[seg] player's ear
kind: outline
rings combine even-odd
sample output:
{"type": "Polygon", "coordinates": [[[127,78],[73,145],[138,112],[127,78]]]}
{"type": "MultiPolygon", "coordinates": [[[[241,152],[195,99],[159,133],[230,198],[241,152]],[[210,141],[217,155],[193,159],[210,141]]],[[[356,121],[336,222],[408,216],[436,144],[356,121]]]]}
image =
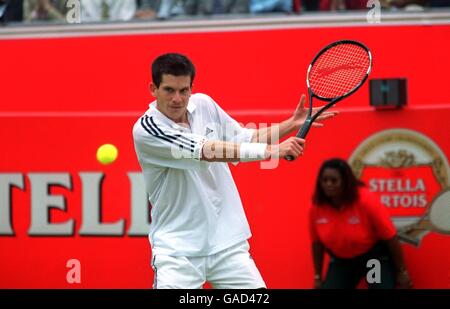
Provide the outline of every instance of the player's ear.
{"type": "Polygon", "coordinates": [[[152,81],[149,86],[149,89],[152,95],[155,96],[156,96],[156,93],[157,87],[152,81]]]}

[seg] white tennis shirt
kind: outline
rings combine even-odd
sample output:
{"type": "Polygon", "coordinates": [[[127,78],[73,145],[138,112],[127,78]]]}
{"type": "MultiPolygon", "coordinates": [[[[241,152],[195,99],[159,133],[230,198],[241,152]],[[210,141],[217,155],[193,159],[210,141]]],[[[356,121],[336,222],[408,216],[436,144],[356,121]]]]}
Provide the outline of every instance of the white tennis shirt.
{"type": "Polygon", "coordinates": [[[145,114],[136,121],[133,130],[133,134],[136,153],[143,172],[147,192],[152,206],[149,238],[153,254],[160,254],[182,256],[204,256],[213,254],[232,246],[251,237],[251,233],[238,192],[227,163],[200,161],[201,151],[204,143],[208,140],[232,141],[237,143],[250,142],[254,133],[254,129],[247,129],[242,127],[219,107],[209,96],[202,94],[192,94],[189,100],[188,111],[189,129],[174,122],[161,113],[156,107],[156,102],[151,103],[145,114]]]}

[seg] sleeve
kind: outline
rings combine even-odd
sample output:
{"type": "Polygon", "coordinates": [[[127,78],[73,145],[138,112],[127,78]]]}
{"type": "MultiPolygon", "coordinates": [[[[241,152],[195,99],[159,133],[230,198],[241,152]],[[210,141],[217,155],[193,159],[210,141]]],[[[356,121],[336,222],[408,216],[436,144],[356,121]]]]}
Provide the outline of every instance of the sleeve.
{"type": "Polygon", "coordinates": [[[207,140],[205,136],[184,132],[180,132],[166,125],[159,122],[151,116],[144,115],[136,122],[133,128],[133,135],[136,153],[141,164],[150,164],[165,167],[184,169],[200,169],[208,167],[208,162],[204,161],[200,161],[203,146],[207,140]]]}
{"type": "Polygon", "coordinates": [[[230,142],[239,143],[250,143],[254,134],[255,129],[246,128],[242,126],[234,119],[230,116],[211,98],[209,98],[212,102],[215,109],[216,113],[221,129],[222,140],[230,142]]]}
{"type": "Polygon", "coordinates": [[[368,211],[369,219],[376,235],[382,240],[386,240],[390,239],[396,235],[397,231],[394,225],[386,208],[382,205],[380,203],[375,195],[367,190],[365,189],[359,191],[362,196],[367,210],[368,211]]]}
{"type": "Polygon", "coordinates": [[[312,205],[309,211],[309,226],[310,236],[311,242],[319,241],[318,233],[317,233],[315,216],[314,205],[312,205]]]}

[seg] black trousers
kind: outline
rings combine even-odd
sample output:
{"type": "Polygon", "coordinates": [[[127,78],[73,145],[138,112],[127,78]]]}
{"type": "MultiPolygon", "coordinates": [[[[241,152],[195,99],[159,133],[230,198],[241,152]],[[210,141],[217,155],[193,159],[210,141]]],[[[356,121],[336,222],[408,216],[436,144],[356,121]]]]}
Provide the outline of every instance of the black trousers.
{"type": "Polygon", "coordinates": [[[363,278],[367,283],[369,289],[394,289],[396,278],[395,267],[387,246],[385,242],[380,241],[365,254],[349,259],[338,258],[329,252],[330,256],[330,261],[327,273],[322,288],[325,289],[354,289],[363,278]],[[368,267],[367,262],[372,259],[377,259],[380,263],[380,283],[375,283],[367,282],[367,276],[368,272],[375,268],[372,266],[368,267]]]}

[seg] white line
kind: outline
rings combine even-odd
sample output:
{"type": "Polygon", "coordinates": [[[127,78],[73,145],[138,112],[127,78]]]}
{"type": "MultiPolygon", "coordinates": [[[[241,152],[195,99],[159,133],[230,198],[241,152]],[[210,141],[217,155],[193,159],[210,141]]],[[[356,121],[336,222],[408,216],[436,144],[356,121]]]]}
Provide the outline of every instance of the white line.
{"type": "MultiPolygon", "coordinates": [[[[142,111],[116,111],[112,112],[104,111],[69,111],[65,112],[51,111],[22,111],[0,112],[0,118],[33,118],[37,117],[42,118],[78,118],[76,117],[84,118],[107,117],[139,117],[145,112],[144,108],[142,111]]],[[[294,109],[242,109],[240,110],[226,110],[231,116],[272,116],[289,115],[293,113],[294,109]]],[[[429,104],[431,105],[412,106],[408,106],[403,109],[404,111],[413,110],[443,110],[450,109],[450,104],[429,104]]],[[[341,107],[338,106],[334,109],[342,113],[351,113],[372,112],[377,111],[372,107],[341,107]]]]}

